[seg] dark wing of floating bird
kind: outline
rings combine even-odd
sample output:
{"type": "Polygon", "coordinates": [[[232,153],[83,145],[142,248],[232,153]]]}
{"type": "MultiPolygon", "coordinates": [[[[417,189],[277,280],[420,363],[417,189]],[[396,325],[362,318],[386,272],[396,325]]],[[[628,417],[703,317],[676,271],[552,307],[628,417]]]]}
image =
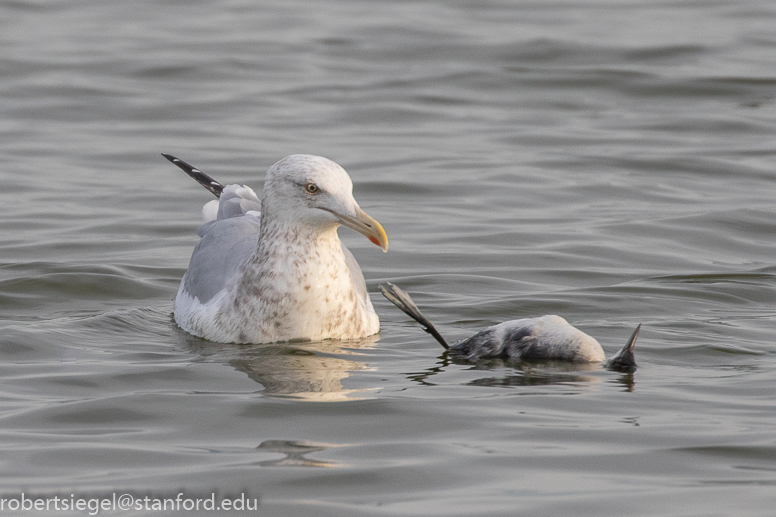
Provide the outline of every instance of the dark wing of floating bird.
{"type": "Polygon", "coordinates": [[[621,371],[634,371],[636,366],[633,350],[641,325],[639,325],[623,349],[607,361],[600,345],[595,339],[580,331],[558,316],[550,315],[534,318],[526,318],[508,321],[487,328],[452,346],[448,345],[431,322],[422,314],[407,293],[389,282],[386,286],[377,286],[384,296],[406,314],[415,320],[445,348],[472,361],[489,358],[496,358],[518,360],[551,360],[581,363],[601,362],[611,369],[621,371]]]}
{"type": "Polygon", "coordinates": [[[200,170],[184,161],[172,155],[165,153],[160,153],[168,160],[180,168],[218,198],[220,197],[224,189],[224,186],[200,170]]]}
{"type": "Polygon", "coordinates": [[[400,288],[389,282],[386,282],[387,287],[378,284],[378,288],[384,296],[401,310],[414,319],[420,324],[425,331],[431,335],[446,349],[450,348],[448,344],[435,327],[420,311],[407,293],[400,288]]]}
{"type": "Polygon", "coordinates": [[[634,331],[625,346],[620,351],[607,361],[607,367],[614,370],[621,371],[634,371],[637,367],[633,350],[642,325],[640,323],[634,331]]]}

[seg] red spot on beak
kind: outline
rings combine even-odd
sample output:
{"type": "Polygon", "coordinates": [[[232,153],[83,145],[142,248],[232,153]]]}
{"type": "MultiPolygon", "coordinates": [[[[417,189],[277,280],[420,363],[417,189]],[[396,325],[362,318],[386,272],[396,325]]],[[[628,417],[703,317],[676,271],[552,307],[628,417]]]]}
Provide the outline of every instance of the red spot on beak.
{"type": "Polygon", "coordinates": [[[380,244],[376,237],[370,236],[368,238],[370,242],[371,242],[376,245],[380,246],[380,244]]]}

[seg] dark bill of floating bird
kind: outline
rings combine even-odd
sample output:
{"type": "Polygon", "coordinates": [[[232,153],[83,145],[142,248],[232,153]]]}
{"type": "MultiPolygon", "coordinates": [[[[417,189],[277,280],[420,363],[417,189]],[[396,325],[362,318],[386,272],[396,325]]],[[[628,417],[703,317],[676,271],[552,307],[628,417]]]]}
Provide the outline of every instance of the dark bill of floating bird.
{"type": "Polygon", "coordinates": [[[223,185],[195,167],[174,156],[164,153],[164,157],[180,168],[217,197],[203,207],[204,224],[196,230],[201,239],[194,249],[175,300],[174,316],[177,324],[191,334],[216,342],[261,343],[295,340],[359,339],[379,332],[379,320],[369,297],[362,272],[355,258],[339,239],[337,229],[340,225],[353,229],[387,252],[388,240],[382,226],[359,207],[352,194],[353,184],[347,172],[335,162],[319,156],[297,154],[286,156],[267,170],[261,199],[247,186],[223,185]]]}
{"type": "Polygon", "coordinates": [[[563,318],[553,315],[512,320],[489,327],[454,345],[449,345],[434,326],[420,311],[409,295],[400,288],[389,282],[384,286],[378,284],[378,288],[384,296],[406,314],[416,321],[446,349],[471,361],[483,359],[532,360],[551,360],[578,363],[601,363],[611,370],[620,371],[633,371],[637,368],[633,350],[642,324],[637,326],[627,343],[617,354],[607,360],[600,344],[595,339],[572,326],[563,318]]]}

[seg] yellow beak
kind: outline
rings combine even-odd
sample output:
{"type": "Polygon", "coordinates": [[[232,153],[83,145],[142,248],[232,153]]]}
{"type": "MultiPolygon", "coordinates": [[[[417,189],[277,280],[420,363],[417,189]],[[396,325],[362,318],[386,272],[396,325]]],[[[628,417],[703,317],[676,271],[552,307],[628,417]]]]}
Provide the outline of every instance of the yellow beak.
{"type": "Polygon", "coordinates": [[[356,218],[333,212],[337,217],[341,224],[365,236],[374,244],[382,248],[385,253],[388,249],[388,239],[386,233],[380,223],[359,208],[356,208],[356,218]]]}

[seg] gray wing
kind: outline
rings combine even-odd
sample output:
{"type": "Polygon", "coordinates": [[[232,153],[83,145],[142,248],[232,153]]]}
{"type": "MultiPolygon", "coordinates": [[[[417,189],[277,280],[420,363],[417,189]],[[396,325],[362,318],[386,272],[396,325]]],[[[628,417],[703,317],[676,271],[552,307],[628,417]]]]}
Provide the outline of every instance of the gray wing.
{"type": "Polygon", "coordinates": [[[477,360],[481,358],[497,358],[519,360],[535,360],[548,359],[570,361],[577,360],[578,350],[585,347],[584,339],[585,335],[558,318],[562,323],[557,322],[551,315],[538,318],[525,318],[504,322],[486,329],[452,347],[453,351],[464,355],[471,360],[477,360]]]}
{"type": "Polygon", "coordinates": [[[193,251],[188,269],[182,280],[185,291],[191,296],[197,297],[203,305],[224,288],[228,281],[238,272],[240,267],[256,249],[260,235],[260,216],[244,215],[209,222],[199,228],[198,233],[202,238],[193,251]]]}
{"type": "Polygon", "coordinates": [[[537,341],[535,334],[535,320],[530,318],[509,321],[507,326],[504,323],[487,328],[451,347],[451,351],[457,354],[465,355],[468,359],[474,361],[485,358],[520,359],[527,350],[535,348],[537,341]]]}

